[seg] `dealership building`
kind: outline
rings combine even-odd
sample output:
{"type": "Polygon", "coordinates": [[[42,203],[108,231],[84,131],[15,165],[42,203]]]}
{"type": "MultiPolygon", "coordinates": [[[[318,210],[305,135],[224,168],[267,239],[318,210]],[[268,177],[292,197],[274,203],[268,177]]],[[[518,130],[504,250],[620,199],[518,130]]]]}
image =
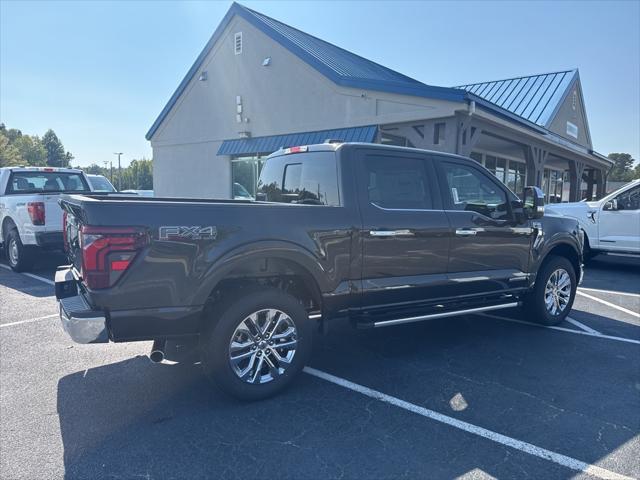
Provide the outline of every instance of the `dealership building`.
{"type": "Polygon", "coordinates": [[[570,70],[450,87],[430,86],[364,58],[238,4],[234,3],[148,132],[153,151],[154,189],[157,196],[212,197],[224,198],[255,193],[257,178],[266,156],[281,148],[322,142],[328,139],[399,145],[460,154],[480,162],[518,194],[527,185],[538,185],[544,189],[548,202],[569,201],[602,196],[612,161],[593,150],[578,70],[570,70]]]}

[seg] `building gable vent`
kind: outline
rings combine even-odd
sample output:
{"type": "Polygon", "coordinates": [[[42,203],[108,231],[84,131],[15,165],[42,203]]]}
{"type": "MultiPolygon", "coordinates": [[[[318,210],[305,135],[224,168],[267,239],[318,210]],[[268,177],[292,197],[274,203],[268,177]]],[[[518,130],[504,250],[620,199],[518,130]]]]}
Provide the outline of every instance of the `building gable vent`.
{"type": "Polygon", "coordinates": [[[242,53],[242,32],[236,32],[234,36],[234,51],[236,55],[238,55],[242,53]]]}

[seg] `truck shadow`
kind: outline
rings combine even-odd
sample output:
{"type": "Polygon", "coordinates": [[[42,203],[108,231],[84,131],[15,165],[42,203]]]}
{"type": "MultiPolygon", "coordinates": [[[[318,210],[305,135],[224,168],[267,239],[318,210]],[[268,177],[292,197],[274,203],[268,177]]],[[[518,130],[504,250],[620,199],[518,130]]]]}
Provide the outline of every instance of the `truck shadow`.
{"type": "MultiPolygon", "coordinates": [[[[472,441],[478,455],[465,454],[471,443],[455,430],[428,421],[307,375],[302,375],[289,390],[274,398],[254,403],[242,403],[224,396],[206,382],[198,365],[151,365],[146,357],[139,357],[71,374],[59,380],[57,405],[63,442],[66,478],[253,478],[264,477],[303,478],[424,476],[427,471],[440,478],[452,478],[478,469],[500,479],[520,476],[522,462],[533,462],[533,477],[560,478],[569,472],[552,473],[553,465],[527,457],[504,463],[504,450],[494,444],[472,441]]],[[[381,330],[357,332],[341,324],[317,342],[312,363],[314,367],[450,415],[594,463],[632,440],[640,428],[636,421],[629,424],[629,408],[640,407],[634,386],[626,380],[633,365],[616,374],[620,367],[603,360],[612,354],[600,340],[575,336],[580,344],[571,350],[563,334],[482,318],[463,317],[381,330]],[[450,409],[450,399],[460,393],[469,406],[461,413],[450,409]],[[571,451],[562,451],[563,438],[572,437],[571,451]],[[608,443],[594,446],[597,435],[605,435],[608,443]],[[596,364],[584,366],[588,354],[598,359],[596,364]]]]}
{"type": "Polygon", "coordinates": [[[600,289],[612,291],[617,291],[625,293],[640,294],[640,257],[604,255],[598,255],[589,261],[586,267],[582,287],[600,289]]]}

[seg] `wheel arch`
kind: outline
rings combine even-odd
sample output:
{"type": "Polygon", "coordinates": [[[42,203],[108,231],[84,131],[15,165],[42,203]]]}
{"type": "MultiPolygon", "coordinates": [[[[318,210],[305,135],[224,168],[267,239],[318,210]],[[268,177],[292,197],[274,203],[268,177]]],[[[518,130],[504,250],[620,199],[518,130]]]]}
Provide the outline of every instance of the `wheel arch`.
{"type": "Polygon", "coordinates": [[[559,242],[549,248],[539,262],[538,271],[541,269],[544,264],[548,261],[551,256],[560,256],[568,259],[573,266],[576,277],[579,278],[582,264],[582,256],[578,248],[570,242],[559,242]]]}
{"type": "Polygon", "coordinates": [[[17,226],[11,217],[7,215],[2,221],[2,225],[0,229],[0,240],[4,243],[6,236],[13,226],[17,229],[17,226]]]}
{"type": "Polygon", "coordinates": [[[327,285],[327,274],[321,264],[308,252],[300,247],[280,242],[270,242],[262,245],[253,244],[240,247],[229,253],[209,267],[209,274],[197,293],[198,301],[208,305],[216,301],[227,292],[243,288],[261,285],[278,288],[300,299],[307,309],[322,310],[322,293],[331,289],[327,285]]]}

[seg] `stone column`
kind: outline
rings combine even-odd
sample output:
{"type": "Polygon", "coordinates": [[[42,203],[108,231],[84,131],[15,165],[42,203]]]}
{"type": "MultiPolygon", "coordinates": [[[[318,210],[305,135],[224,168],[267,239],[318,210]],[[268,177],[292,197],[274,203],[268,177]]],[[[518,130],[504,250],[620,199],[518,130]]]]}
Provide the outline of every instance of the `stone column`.
{"type": "Polygon", "coordinates": [[[598,169],[595,174],[596,188],[596,199],[602,199],[606,194],[606,172],[602,169],[598,169]]]}
{"type": "Polygon", "coordinates": [[[580,161],[570,160],[569,163],[569,175],[570,187],[569,202],[576,202],[581,200],[580,196],[580,192],[583,174],[585,169],[585,163],[580,161]]]}
{"type": "Polygon", "coordinates": [[[465,112],[456,112],[456,144],[455,153],[468,157],[477,143],[481,132],[477,125],[472,121],[473,117],[465,112]]]}
{"type": "Polygon", "coordinates": [[[527,170],[527,185],[542,187],[542,174],[548,153],[544,148],[528,145],[524,147],[527,170]]]}

